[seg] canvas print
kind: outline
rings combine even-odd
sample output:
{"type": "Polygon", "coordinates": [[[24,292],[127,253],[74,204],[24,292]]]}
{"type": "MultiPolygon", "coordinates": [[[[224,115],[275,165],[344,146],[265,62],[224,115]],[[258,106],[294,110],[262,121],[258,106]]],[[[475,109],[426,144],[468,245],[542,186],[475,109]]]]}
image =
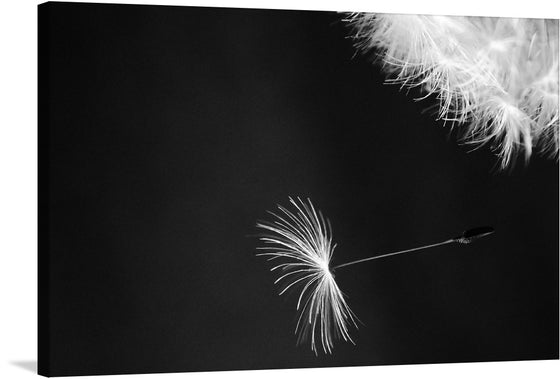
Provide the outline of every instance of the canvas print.
{"type": "Polygon", "coordinates": [[[559,358],[559,170],[559,22],[554,19],[537,19],[176,6],[123,5],[49,2],[39,5],[39,374],[46,376],[117,374],[555,359],[559,358]]]}

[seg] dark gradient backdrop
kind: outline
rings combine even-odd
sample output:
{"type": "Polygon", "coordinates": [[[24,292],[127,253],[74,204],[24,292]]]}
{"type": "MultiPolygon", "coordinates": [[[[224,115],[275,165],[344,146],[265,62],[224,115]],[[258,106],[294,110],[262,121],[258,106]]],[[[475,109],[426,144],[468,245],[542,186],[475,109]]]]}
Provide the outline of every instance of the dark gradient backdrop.
{"type": "Polygon", "coordinates": [[[396,87],[383,85],[383,77],[367,57],[357,56],[337,13],[319,12],[49,3],[40,7],[40,369],[42,374],[63,375],[304,367],[558,358],[558,164],[535,156],[526,168],[520,163],[510,174],[496,171],[496,159],[486,147],[470,153],[455,142],[455,136],[424,109],[435,104],[433,99],[417,102],[396,87]],[[333,223],[337,264],[374,254],[444,240],[472,226],[493,225],[497,234],[470,246],[450,246],[351,267],[337,272],[337,280],[363,325],[352,334],[357,344],[337,343],[333,354],[315,356],[308,345],[295,347],[296,296],[278,297],[266,260],[255,257],[255,222],[277,203],[286,204],[289,196],[309,196],[333,223]]]}

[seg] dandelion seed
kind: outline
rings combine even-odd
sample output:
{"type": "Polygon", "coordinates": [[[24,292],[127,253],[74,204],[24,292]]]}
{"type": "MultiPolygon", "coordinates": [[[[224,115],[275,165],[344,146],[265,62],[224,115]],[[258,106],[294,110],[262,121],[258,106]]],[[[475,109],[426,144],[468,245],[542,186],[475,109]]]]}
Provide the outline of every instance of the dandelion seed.
{"type": "Polygon", "coordinates": [[[353,37],[358,48],[365,52],[375,51],[382,61],[384,69],[389,75],[388,82],[399,84],[404,87],[420,87],[427,95],[435,95],[439,100],[438,118],[456,125],[464,125],[460,133],[462,142],[479,145],[490,144],[500,157],[502,168],[508,167],[521,152],[527,161],[535,149],[557,160],[559,149],[559,77],[558,20],[501,18],[353,13],[346,18],[353,30],[353,37]]]}
{"type": "Polygon", "coordinates": [[[278,204],[279,213],[269,212],[275,219],[270,222],[258,222],[257,227],[267,232],[258,239],[265,245],[258,248],[257,256],[267,256],[269,261],[278,262],[271,270],[280,273],[274,284],[282,285],[280,295],[284,294],[288,289],[297,287],[301,288],[296,307],[300,314],[295,328],[298,344],[310,338],[312,352],[318,353],[318,340],[324,353],[332,353],[335,339],[341,339],[354,344],[349,332],[350,328],[357,328],[356,317],[347,303],[344,295],[336,283],[333,273],[336,269],[368,261],[430,248],[451,243],[468,244],[479,238],[492,234],[494,230],[489,227],[482,227],[469,230],[457,237],[438,243],[352,261],[331,268],[330,266],[336,244],[332,243],[332,232],[329,220],[323,217],[322,213],[315,209],[310,199],[303,201],[298,197],[296,201],[290,197],[289,201],[295,209],[291,211],[278,204]]]}

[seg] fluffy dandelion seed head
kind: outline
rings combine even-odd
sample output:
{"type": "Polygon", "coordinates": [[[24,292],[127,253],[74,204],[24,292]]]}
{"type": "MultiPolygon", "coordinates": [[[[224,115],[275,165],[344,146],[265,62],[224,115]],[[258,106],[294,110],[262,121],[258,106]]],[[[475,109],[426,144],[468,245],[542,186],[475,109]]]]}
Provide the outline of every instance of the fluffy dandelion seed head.
{"type": "Polygon", "coordinates": [[[271,270],[279,275],[275,283],[282,285],[281,296],[289,289],[298,287],[300,291],[296,308],[300,312],[295,330],[299,343],[309,339],[311,343],[311,348],[317,355],[319,342],[324,353],[331,353],[335,339],[341,339],[353,343],[349,333],[350,324],[356,327],[355,318],[335,280],[329,265],[336,245],[332,243],[332,233],[329,221],[323,217],[320,211],[315,210],[310,200],[304,201],[299,198],[295,200],[290,197],[290,202],[294,209],[290,210],[279,205],[277,213],[269,212],[273,217],[273,222],[257,222],[257,227],[265,231],[264,235],[259,238],[264,246],[258,247],[258,255],[267,257],[271,261],[278,262],[271,270]]]}
{"type": "Polygon", "coordinates": [[[559,43],[558,20],[414,15],[356,13],[348,15],[347,20],[352,26],[354,39],[358,48],[365,52],[374,51],[381,59],[383,67],[389,76],[388,82],[399,84],[404,87],[418,87],[439,100],[438,118],[449,121],[454,125],[461,125],[463,142],[478,144],[490,144],[500,158],[503,169],[509,166],[520,152],[528,160],[534,150],[557,159],[559,150],[559,43]]]}

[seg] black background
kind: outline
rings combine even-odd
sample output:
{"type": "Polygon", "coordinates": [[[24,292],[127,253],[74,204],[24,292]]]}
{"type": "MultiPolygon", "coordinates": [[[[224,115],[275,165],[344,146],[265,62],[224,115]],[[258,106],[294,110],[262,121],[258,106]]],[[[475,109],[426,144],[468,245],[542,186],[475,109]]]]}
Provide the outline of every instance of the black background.
{"type": "Polygon", "coordinates": [[[40,7],[40,371],[53,375],[186,371],[558,358],[558,165],[535,155],[528,166],[518,165],[510,172],[498,172],[495,157],[487,146],[473,152],[457,144],[454,134],[425,109],[436,104],[434,98],[418,102],[397,87],[383,84],[384,77],[368,57],[357,56],[339,13],[319,12],[49,3],[40,7]],[[337,272],[337,281],[363,325],[351,333],[357,344],[337,343],[333,354],[315,356],[308,344],[298,346],[293,332],[297,318],[295,294],[279,297],[266,260],[255,256],[255,222],[278,204],[287,205],[289,195],[307,197],[332,221],[337,247],[333,264],[446,239],[472,226],[493,225],[497,233],[470,246],[450,246],[353,266],[337,272]]]}

